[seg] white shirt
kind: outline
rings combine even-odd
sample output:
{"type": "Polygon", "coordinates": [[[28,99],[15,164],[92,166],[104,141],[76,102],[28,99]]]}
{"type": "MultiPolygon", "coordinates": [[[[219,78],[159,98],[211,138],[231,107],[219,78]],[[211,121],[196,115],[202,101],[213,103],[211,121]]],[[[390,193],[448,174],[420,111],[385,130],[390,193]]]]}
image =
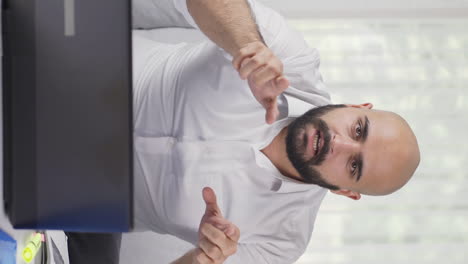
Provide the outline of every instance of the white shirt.
{"type": "MultiPolygon", "coordinates": [[[[254,98],[246,81],[240,79],[231,64],[230,56],[210,41],[193,44],[182,43],[175,45],[162,44],[142,37],[135,31],[133,36],[134,102],[134,132],[135,224],[137,229],[149,229],[159,233],[171,234],[196,245],[199,224],[205,208],[201,193],[204,186],[213,187],[223,216],[238,226],[241,232],[237,253],[227,259],[226,263],[290,263],[295,261],[304,251],[310,239],[317,211],[326,191],[319,186],[302,183],[282,175],[260,150],[268,145],[277,134],[297,116],[314,107],[330,103],[318,70],[319,60],[317,51],[308,47],[300,34],[290,29],[279,14],[253,1],[251,6],[263,37],[268,45],[284,64],[284,73],[291,85],[279,99],[282,118],[272,125],[265,124],[265,110],[254,98]]],[[[187,10],[185,0],[176,1],[176,6],[190,23],[195,25],[187,10]]]]}

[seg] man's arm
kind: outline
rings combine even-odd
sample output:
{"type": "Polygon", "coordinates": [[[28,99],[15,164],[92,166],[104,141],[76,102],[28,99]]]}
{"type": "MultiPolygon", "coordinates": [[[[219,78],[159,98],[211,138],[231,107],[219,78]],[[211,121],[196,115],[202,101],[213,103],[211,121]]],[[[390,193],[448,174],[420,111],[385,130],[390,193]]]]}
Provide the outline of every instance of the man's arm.
{"type": "Polygon", "coordinates": [[[289,82],[283,75],[283,64],[265,44],[256,24],[252,10],[246,0],[186,0],[188,11],[195,22],[203,33],[216,44],[228,53],[233,56],[233,66],[238,71],[241,78],[247,80],[253,94],[257,100],[266,110],[266,121],[270,124],[274,122],[279,114],[276,98],[289,86],[289,82]]]}
{"type": "Polygon", "coordinates": [[[193,249],[189,251],[184,255],[178,259],[170,263],[173,264],[192,264],[193,262],[195,251],[197,249],[193,249]]]}
{"type": "Polygon", "coordinates": [[[187,0],[187,5],[189,12],[202,32],[210,38],[216,44],[234,57],[239,51],[242,48],[253,42],[264,42],[258,29],[251,10],[246,0],[187,0]]]}
{"type": "Polygon", "coordinates": [[[240,231],[238,227],[224,218],[219,207],[218,207],[215,192],[210,188],[206,186],[203,190],[203,198],[206,204],[206,209],[199,226],[199,234],[198,247],[189,251],[180,258],[171,263],[174,264],[221,264],[230,256],[234,254],[237,250],[237,244],[240,237],[240,231]]]}

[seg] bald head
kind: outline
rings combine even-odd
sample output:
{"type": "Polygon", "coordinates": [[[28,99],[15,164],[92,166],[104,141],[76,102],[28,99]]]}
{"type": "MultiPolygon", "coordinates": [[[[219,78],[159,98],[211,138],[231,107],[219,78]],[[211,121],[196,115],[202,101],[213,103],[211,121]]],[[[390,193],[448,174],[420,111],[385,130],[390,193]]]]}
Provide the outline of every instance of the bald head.
{"type": "Polygon", "coordinates": [[[329,106],[322,107],[311,110],[293,122],[288,130],[288,136],[286,140],[288,156],[298,173],[305,181],[317,184],[330,189],[334,192],[355,199],[360,199],[360,194],[375,195],[384,195],[389,194],[399,189],[406,184],[414,173],[420,161],[419,147],[415,135],[406,121],[400,116],[391,112],[372,109],[372,104],[361,104],[363,105],[329,106]]]}
{"type": "Polygon", "coordinates": [[[368,161],[371,165],[368,171],[368,180],[364,181],[364,184],[361,189],[361,193],[371,195],[387,195],[399,189],[407,183],[414,173],[420,162],[420,154],[417,140],[412,130],[408,124],[402,117],[395,113],[386,111],[372,110],[368,110],[368,117],[373,120],[373,132],[367,143],[373,145],[369,151],[372,151],[372,155],[370,155],[368,161]]]}

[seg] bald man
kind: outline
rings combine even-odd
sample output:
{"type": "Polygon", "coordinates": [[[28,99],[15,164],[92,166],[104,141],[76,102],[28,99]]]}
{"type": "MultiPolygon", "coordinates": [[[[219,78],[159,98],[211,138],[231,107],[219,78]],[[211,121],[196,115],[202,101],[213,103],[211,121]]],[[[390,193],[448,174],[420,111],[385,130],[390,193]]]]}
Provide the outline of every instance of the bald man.
{"type": "Polygon", "coordinates": [[[332,105],[318,69],[319,59],[317,51],[308,47],[301,35],[290,28],[281,16],[274,11],[253,1],[237,0],[175,0],[175,6],[190,24],[202,31],[210,39],[201,43],[168,45],[156,42],[134,32],[134,110],[135,146],[135,223],[138,228],[176,236],[193,244],[194,248],[174,263],[291,263],[301,256],[310,240],[317,211],[327,190],[357,200],[363,195],[386,195],[399,189],[411,178],[419,163],[419,151],[417,141],[409,125],[397,114],[373,109],[370,103],[355,105],[332,105]]]}

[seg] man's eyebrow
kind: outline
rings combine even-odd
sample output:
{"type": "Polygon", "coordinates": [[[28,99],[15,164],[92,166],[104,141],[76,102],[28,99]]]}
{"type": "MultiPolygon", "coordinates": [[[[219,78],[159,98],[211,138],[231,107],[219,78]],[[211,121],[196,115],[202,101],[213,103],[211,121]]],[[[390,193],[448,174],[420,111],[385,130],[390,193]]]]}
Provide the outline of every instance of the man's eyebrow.
{"type": "Polygon", "coordinates": [[[365,119],[364,125],[362,129],[362,137],[361,137],[363,142],[365,142],[367,138],[370,124],[370,122],[367,116],[365,116],[364,121],[365,119]]]}
{"type": "Polygon", "coordinates": [[[359,181],[362,175],[363,167],[364,163],[363,162],[362,154],[360,153],[356,159],[357,167],[357,176],[356,181],[359,181]]]}
{"type": "MultiPolygon", "coordinates": [[[[362,175],[362,173],[364,165],[362,153],[359,153],[359,154],[356,160],[357,164],[357,176],[356,181],[359,181],[362,175]]],[[[370,122],[367,116],[364,116],[364,124],[362,128],[362,132],[361,141],[364,142],[365,142],[368,136],[369,129],[370,125],[370,122]]]]}

